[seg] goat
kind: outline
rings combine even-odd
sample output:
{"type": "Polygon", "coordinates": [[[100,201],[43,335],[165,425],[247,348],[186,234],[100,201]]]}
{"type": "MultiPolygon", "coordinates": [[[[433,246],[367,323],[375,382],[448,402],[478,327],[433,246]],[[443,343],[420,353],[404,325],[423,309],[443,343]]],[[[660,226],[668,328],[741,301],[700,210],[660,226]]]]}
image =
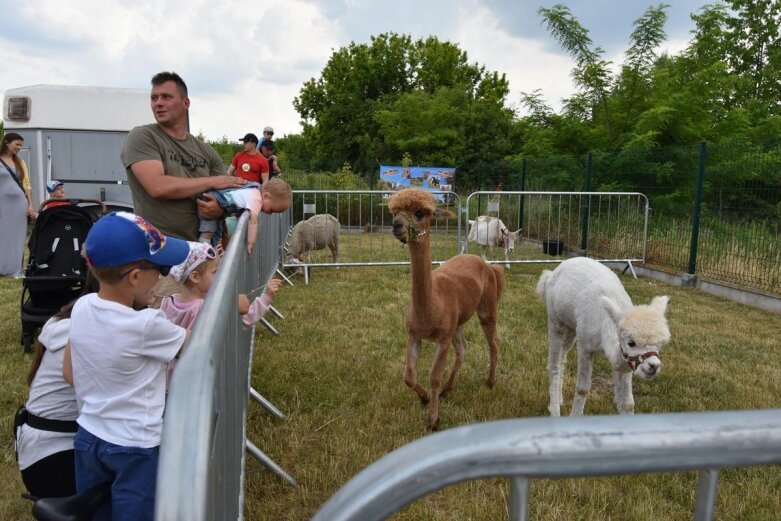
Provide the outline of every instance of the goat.
{"type": "Polygon", "coordinates": [[[506,267],[509,268],[509,253],[514,252],[515,241],[520,239],[521,229],[514,232],[510,232],[503,222],[497,217],[481,215],[474,221],[468,221],[471,226],[468,238],[468,242],[473,243],[477,243],[483,260],[487,260],[485,252],[486,248],[490,249],[491,255],[496,261],[496,249],[498,246],[503,247],[505,255],[506,267]]]}

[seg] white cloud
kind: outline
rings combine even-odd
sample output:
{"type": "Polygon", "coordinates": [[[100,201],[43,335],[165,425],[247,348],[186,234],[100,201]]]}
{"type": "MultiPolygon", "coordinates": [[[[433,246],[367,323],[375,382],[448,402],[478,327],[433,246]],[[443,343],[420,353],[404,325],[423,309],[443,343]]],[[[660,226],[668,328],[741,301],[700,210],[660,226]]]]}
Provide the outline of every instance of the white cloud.
{"type": "Polygon", "coordinates": [[[512,103],[517,103],[521,92],[530,93],[537,89],[541,89],[547,103],[557,110],[561,107],[561,99],[571,95],[574,89],[569,73],[573,62],[566,56],[552,53],[546,50],[542,42],[509,35],[501,26],[493,11],[481,7],[460,12],[461,22],[457,37],[460,47],[468,52],[470,60],[486,66],[487,69],[504,73],[509,81],[511,92],[508,100],[512,103]]]}

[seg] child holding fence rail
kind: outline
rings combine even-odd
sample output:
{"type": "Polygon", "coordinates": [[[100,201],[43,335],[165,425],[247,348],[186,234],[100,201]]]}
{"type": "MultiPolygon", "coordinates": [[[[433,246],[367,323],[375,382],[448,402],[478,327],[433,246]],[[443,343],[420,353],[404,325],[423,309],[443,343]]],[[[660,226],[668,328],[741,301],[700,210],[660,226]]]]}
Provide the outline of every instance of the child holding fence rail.
{"type": "MultiPolygon", "coordinates": [[[[213,190],[208,193],[214,196],[220,206],[229,214],[236,214],[245,209],[250,212],[247,234],[247,254],[251,255],[257,238],[260,212],[268,214],[282,212],[288,209],[292,200],[292,189],[286,182],[276,178],[261,185],[257,183],[248,183],[240,188],[219,190],[213,190]]],[[[200,235],[199,242],[211,244],[218,227],[218,221],[214,220],[200,219],[199,228],[200,235]]]]}

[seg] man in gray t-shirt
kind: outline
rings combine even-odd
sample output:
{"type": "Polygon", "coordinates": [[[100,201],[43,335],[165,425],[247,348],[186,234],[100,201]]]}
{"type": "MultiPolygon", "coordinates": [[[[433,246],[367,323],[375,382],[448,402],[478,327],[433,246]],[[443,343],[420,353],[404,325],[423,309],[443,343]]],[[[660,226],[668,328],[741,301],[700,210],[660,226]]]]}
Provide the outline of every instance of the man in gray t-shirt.
{"type": "Polygon", "coordinates": [[[196,201],[195,197],[208,191],[242,186],[246,181],[240,178],[226,175],[221,159],[210,146],[191,135],[187,129],[187,113],[190,104],[185,83],[176,73],[162,72],[152,77],[151,107],[157,123],[134,128],[127,137],[120,157],[127,171],[127,176],[133,199],[134,211],[146,219],[166,235],[194,241],[198,240],[198,214],[211,219],[217,218],[222,214],[222,210],[210,194],[205,196],[209,201],[196,201]]]}

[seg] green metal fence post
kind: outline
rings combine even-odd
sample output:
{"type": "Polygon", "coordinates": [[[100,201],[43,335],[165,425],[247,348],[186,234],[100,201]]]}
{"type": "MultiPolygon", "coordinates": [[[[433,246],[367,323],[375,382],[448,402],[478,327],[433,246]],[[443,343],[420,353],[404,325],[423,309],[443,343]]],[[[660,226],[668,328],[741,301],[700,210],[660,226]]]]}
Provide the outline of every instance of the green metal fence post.
{"type": "MultiPolygon", "coordinates": [[[[582,234],[579,254],[584,257],[586,254],[588,243],[589,220],[591,196],[586,196],[585,202],[583,206],[582,217],[582,234]]],[[[587,156],[586,177],[585,181],[584,192],[591,192],[592,190],[591,182],[592,174],[592,159],[593,155],[590,151],[587,156]]]]}
{"type": "MultiPolygon", "coordinates": [[[[522,229],[523,225],[523,217],[525,197],[524,195],[521,195],[519,201],[518,215],[517,228],[518,230],[522,229]]],[[[520,186],[518,190],[522,192],[525,191],[525,183],[527,168],[527,160],[524,158],[522,161],[522,168],[520,186]]]]}
{"type": "Polygon", "coordinates": [[[688,271],[688,276],[686,282],[693,284],[696,272],[699,230],[701,213],[701,206],[703,186],[705,173],[705,167],[707,151],[706,141],[701,141],[700,145],[698,167],[695,190],[695,195],[692,219],[692,227],[688,271]]]}

